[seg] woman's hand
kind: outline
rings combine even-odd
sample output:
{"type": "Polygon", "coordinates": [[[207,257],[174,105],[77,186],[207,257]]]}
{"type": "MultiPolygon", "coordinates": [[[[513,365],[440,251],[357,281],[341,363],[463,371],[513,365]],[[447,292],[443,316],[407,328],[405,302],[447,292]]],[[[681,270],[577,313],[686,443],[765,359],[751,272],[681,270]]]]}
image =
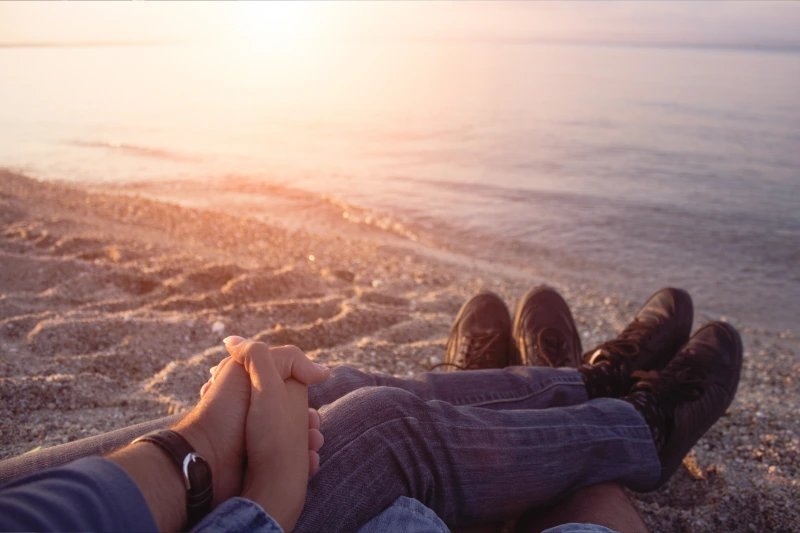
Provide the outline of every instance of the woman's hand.
{"type": "MultiPolygon", "coordinates": [[[[234,361],[242,365],[250,377],[250,399],[245,426],[245,441],[248,465],[244,475],[242,496],[258,503],[288,532],[293,528],[304,503],[308,475],[318,467],[319,458],[316,452],[322,444],[322,436],[319,431],[319,418],[315,411],[307,409],[307,385],[323,381],[329,376],[329,369],[312,363],[297,347],[268,348],[265,344],[246,341],[238,337],[229,337],[225,343],[232,358],[218,365],[213,376],[225,374],[225,367],[234,361]]],[[[214,392],[214,385],[203,386],[203,395],[214,392]]]]}

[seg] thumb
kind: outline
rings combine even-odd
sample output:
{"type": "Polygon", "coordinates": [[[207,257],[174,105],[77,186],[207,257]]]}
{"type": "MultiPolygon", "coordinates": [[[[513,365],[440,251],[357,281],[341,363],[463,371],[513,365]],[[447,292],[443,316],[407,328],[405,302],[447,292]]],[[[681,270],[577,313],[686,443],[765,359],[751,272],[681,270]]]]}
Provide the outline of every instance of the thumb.
{"type": "Polygon", "coordinates": [[[265,343],[250,342],[238,336],[231,336],[223,340],[228,351],[235,361],[240,363],[252,374],[250,365],[252,360],[263,358],[263,354],[269,353],[274,361],[274,365],[282,381],[292,378],[307,386],[325,381],[329,377],[330,369],[315,363],[306,357],[302,351],[295,346],[286,346],[269,349],[265,343]]]}
{"type": "Polygon", "coordinates": [[[282,379],[286,380],[292,378],[302,383],[307,386],[325,381],[330,375],[330,369],[326,367],[313,362],[296,346],[284,346],[271,349],[270,352],[274,358],[275,366],[282,379]]]}

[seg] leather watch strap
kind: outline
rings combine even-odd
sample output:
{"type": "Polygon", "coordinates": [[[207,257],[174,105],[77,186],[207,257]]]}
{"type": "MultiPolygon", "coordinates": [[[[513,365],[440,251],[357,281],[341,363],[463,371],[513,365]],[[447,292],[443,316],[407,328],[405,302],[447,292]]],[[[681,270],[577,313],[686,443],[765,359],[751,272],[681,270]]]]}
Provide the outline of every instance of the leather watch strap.
{"type": "Polygon", "coordinates": [[[212,473],[210,467],[205,459],[197,453],[186,439],[176,432],[171,430],[159,430],[144,435],[134,440],[132,444],[140,442],[150,442],[160,447],[172,460],[178,469],[186,487],[188,526],[192,526],[210,512],[213,499],[213,492],[212,473]]]}

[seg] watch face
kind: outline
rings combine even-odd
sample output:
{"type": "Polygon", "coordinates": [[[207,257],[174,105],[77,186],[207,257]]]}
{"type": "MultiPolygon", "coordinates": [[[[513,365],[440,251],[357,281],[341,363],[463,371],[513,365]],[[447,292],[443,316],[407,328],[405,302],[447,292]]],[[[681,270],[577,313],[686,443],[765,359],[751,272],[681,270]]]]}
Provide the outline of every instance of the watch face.
{"type": "Polygon", "coordinates": [[[209,465],[203,457],[195,453],[188,453],[183,460],[183,471],[184,477],[187,483],[187,492],[192,493],[202,492],[208,489],[211,484],[211,470],[209,465]]]}

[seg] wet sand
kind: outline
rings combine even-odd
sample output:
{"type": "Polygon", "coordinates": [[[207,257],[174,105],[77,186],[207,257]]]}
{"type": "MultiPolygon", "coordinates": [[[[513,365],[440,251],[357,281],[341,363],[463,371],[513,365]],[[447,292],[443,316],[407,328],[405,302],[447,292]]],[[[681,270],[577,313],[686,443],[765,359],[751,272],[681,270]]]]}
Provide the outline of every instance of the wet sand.
{"type": "MultiPolygon", "coordinates": [[[[224,356],[221,340],[232,333],[274,344],[296,344],[317,361],[410,377],[441,361],[450,325],[464,299],[481,289],[495,290],[513,307],[530,286],[545,281],[560,290],[572,307],[586,348],[614,336],[631,318],[641,304],[602,290],[602,280],[569,282],[536,269],[511,267],[431,248],[397,234],[349,222],[335,203],[323,210],[302,209],[303,199],[276,195],[266,215],[247,204],[246,190],[238,191],[240,200],[193,207],[148,197],[131,188],[121,193],[32,180],[0,169],[0,459],[190,409],[210,368],[224,356]]],[[[653,531],[798,531],[800,433],[796,421],[800,411],[798,341],[790,332],[756,329],[737,323],[745,343],[745,363],[739,392],[730,410],[694,449],[687,464],[662,491],[633,497],[653,531]]],[[[704,312],[702,302],[697,302],[696,325],[718,317],[704,312]]]]}

